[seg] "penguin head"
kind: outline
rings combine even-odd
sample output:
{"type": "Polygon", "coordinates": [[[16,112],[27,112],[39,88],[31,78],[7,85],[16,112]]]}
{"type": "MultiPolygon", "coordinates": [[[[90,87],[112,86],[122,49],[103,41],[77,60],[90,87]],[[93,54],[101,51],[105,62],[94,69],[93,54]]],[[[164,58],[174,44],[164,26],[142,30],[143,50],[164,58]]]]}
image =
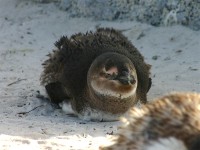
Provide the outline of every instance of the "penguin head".
{"type": "Polygon", "coordinates": [[[115,53],[106,53],[97,57],[93,62],[89,69],[88,74],[88,84],[96,94],[104,96],[115,97],[113,98],[125,99],[131,97],[136,94],[137,84],[138,84],[136,70],[131,60],[127,57],[123,55],[115,53]]]}

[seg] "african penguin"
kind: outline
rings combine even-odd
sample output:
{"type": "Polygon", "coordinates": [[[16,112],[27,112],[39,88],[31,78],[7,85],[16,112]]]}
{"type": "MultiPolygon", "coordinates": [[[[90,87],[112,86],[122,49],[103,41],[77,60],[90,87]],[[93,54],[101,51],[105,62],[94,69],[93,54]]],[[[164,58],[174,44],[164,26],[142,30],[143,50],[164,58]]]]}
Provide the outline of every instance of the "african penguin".
{"type": "Polygon", "coordinates": [[[85,120],[108,121],[116,120],[139,102],[143,104],[147,103],[147,93],[151,86],[150,69],[150,65],[144,62],[144,58],[141,54],[125,36],[121,32],[114,29],[106,28],[100,28],[95,32],[88,32],[85,34],[80,33],[73,35],[69,38],[64,36],[57,42],[55,43],[56,49],[48,55],[50,57],[43,63],[44,69],[41,78],[41,82],[45,87],[48,95],[52,103],[58,104],[64,102],[63,104],[70,104],[73,111],[81,118],[85,120]]]}

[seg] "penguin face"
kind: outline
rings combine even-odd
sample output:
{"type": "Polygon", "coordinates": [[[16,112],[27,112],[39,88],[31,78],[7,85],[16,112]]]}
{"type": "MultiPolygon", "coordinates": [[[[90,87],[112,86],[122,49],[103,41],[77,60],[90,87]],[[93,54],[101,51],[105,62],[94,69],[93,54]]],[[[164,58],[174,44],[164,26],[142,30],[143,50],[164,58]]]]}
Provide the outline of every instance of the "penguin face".
{"type": "Polygon", "coordinates": [[[123,55],[118,54],[114,53],[105,53],[96,58],[94,62],[92,64],[89,70],[88,75],[88,83],[95,93],[104,96],[109,96],[122,99],[131,97],[131,96],[135,95],[137,86],[137,76],[135,68],[133,64],[130,59],[123,55]]]}

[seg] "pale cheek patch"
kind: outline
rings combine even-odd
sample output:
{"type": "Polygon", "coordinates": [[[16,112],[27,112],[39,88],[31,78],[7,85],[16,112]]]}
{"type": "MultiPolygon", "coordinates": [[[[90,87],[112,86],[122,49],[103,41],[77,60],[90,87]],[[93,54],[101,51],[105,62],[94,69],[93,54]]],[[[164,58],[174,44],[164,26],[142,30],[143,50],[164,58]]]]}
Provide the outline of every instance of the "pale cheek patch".
{"type": "Polygon", "coordinates": [[[118,70],[117,67],[111,67],[110,69],[105,72],[108,74],[112,74],[110,75],[114,74],[118,74],[118,70]]]}

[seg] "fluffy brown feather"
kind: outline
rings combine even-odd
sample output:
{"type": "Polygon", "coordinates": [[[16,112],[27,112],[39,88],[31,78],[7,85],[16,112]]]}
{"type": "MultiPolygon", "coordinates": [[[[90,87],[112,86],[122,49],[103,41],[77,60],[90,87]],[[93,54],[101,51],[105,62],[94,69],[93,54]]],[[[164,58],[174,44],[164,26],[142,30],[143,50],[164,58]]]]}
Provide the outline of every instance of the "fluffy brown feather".
{"type": "Polygon", "coordinates": [[[126,119],[126,124],[121,130],[118,135],[114,145],[108,147],[100,148],[103,150],[131,149],[138,150],[145,150],[144,146],[148,145],[150,146],[152,141],[157,141],[158,143],[160,138],[168,138],[173,137],[183,142],[188,150],[196,150],[200,149],[200,94],[194,93],[174,93],[160,98],[144,106],[140,109],[134,108],[130,111],[129,115],[126,119]]]}
{"type": "Polygon", "coordinates": [[[150,65],[144,62],[144,58],[141,54],[126,37],[116,30],[107,28],[101,28],[94,32],[89,32],[85,34],[80,33],[73,35],[69,38],[64,35],[59,41],[55,43],[56,49],[53,53],[49,54],[49,59],[44,62],[44,70],[41,76],[41,82],[43,86],[51,85],[48,87],[52,88],[51,83],[58,83],[62,90],[56,95],[63,95],[58,99],[53,102],[61,102],[65,98],[71,98],[82,105],[85,104],[76,99],[82,99],[84,102],[84,94],[86,89],[87,81],[87,74],[90,67],[94,60],[99,56],[103,54],[108,52],[112,52],[123,55],[130,59],[134,65],[137,73],[138,79],[137,95],[137,99],[140,99],[141,103],[146,103],[147,99],[146,95],[151,85],[150,74],[150,65]]]}

